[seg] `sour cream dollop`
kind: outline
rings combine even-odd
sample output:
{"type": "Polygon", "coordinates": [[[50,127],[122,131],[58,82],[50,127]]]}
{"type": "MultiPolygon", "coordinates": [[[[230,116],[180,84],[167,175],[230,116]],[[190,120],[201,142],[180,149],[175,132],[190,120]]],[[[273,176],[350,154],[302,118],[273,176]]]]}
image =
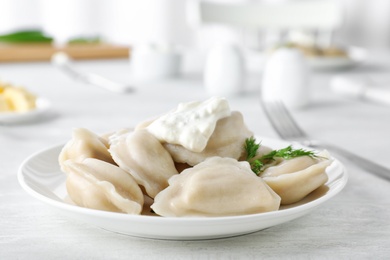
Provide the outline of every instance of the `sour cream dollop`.
{"type": "Polygon", "coordinates": [[[195,102],[180,103],[176,109],[160,117],[150,124],[147,128],[154,136],[162,142],[181,145],[187,149],[194,152],[200,152],[204,150],[210,137],[214,131],[217,121],[222,118],[227,117],[231,115],[231,111],[227,100],[223,98],[213,97],[203,102],[193,101],[195,102]]]}

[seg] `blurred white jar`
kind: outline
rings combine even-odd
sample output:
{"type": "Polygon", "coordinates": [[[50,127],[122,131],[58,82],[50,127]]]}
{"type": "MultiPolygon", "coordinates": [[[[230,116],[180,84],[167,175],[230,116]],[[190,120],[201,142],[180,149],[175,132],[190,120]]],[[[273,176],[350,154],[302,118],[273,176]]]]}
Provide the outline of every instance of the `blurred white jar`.
{"type": "Polygon", "coordinates": [[[144,81],[153,81],[151,80],[170,78],[178,76],[180,74],[181,56],[178,50],[168,44],[141,44],[135,46],[132,50],[130,57],[130,61],[132,74],[135,80],[144,81]]]}
{"type": "Polygon", "coordinates": [[[66,44],[70,39],[78,37],[95,37],[99,35],[99,14],[100,10],[99,5],[100,1],[92,0],[40,0],[40,11],[42,19],[42,23],[43,31],[48,35],[54,38],[55,43],[59,45],[66,44]]]}
{"type": "Polygon", "coordinates": [[[279,48],[271,55],[266,63],[263,76],[261,94],[263,99],[270,100],[280,99],[290,108],[297,109],[306,107],[309,103],[309,70],[304,56],[299,50],[292,48],[279,48]]]}
{"type": "Polygon", "coordinates": [[[244,61],[243,56],[239,48],[233,44],[220,44],[212,48],[207,55],[204,71],[204,84],[207,92],[213,96],[232,96],[240,94],[244,88],[244,61]]]}

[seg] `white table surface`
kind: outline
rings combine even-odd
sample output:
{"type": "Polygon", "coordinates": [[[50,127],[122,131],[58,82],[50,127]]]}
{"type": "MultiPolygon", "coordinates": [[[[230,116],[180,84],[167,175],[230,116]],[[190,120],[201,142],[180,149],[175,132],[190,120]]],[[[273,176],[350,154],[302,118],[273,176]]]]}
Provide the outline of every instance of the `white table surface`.
{"type": "MultiPolygon", "coordinates": [[[[261,259],[294,259],[298,258],[325,259],[385,259],[390,257],[390,183],[358,168],[342,158],[338,158],[346,165],[350,176],[348,184],[341,193],[308,215],[290,222],[251,234],[231,238],[202,241],[169,241],[145,239],[116,234],[61,215],[49,206],[29,196],[18,184],[17,171],[20,164],[29,155],[43,148],[69,140],[73,127],[85,127],[95,132],[103,133],[125,127],[130,127],[145,119],[168,111],[183,101],[208,99],[203,87],[200,73],[185,73],[181,78],[137,85],[137,90],[134,94],[120,95],[91,86],[75,82],[47,63],[16,63],[12,64],[0,64],[0,79],[25,86],[39,95],[47,98],[53,103],[53,112],[35,122],[12,125],[0,125],[0,259],[261,259]]],[[[308,109],[293,112],[307,132],[320,139],[327,140],[390,167],[390,107],[372,103],[344,99],[329,91],[328,82],[333,73],[313,73],[311,82],[312,104],[308,109]]],[[[247,94],[229,99],[232,108],[242,111],[248,127],[260,136],[277,137],[259,106],[258,93],[260,75],[254,74],[249,76],[247,94]]],[[[124,60],[84,61],[77,64],[83,70],[97,72],[117,80],[130,81],[128,61],[124,60]]],[[[345,73],[376,74],[384,75],[390,72],[389,56],[379,56],[368,64],[345,73]]]]}

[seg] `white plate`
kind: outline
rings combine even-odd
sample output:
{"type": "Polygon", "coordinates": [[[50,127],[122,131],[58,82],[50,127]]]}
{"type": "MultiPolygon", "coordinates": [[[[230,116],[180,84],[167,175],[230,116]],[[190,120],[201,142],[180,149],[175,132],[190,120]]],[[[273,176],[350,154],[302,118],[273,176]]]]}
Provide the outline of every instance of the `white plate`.
{"type": "MultiPolygon", "coordinates": [[[[250,233],[293,220],[310,212],[341,191],[347,182],[348,176],[342,164],[336,159],[327,170],[329,180],[326,185],[315,191],[299,202],[288,206],[284,206],[278,211],[250,215],[206,218],[199,217],[187,218],[167,218],[155,216],[131,215],[96,210],[75,206],[68,202],[65,184],[65,174],[61,172],[58,162],[58,155],[63,145],[60,145],[37,152],[25,160],[20,167],[18,174],[18,179],[22,187],[32,196],[60,210],[62,214],[68,215],[89,224],[95,225],[107,230],[138,237],[161,239],[182,240],[210,239],[228,237],[250,233]]],[[[286,147],[288,143],[273,139],[261,138],[263,144],[275,148],[286,147]]]]}
{"type": "Polygon", "coordinates": [[[347,49],[347,57],[308,57],[307,59],[310,67],[316,70],[338,70],[351,68],[358,65],[362,63],[366,60],[367,54],[366,50],[356,47],[351,47],[347,49]]]}
{"type": "Polygon", "coordinates": [[[18,123],[26,122],[35,120],[37,119],[45,113],[48,112],[51,106],[49,101],[43,98],[38,98],[36,102],[36,108],[32,110],[25,112],[4,112],[0,113],[0,124],[3,123],[7,124],[18,123]]]}

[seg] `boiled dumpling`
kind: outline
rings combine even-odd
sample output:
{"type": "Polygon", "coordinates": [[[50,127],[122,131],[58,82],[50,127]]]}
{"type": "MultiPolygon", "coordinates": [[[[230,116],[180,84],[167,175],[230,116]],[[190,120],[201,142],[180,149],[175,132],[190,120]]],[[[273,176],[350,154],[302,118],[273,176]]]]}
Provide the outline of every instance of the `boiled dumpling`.
{"type": "Polygon", "coordinates": [[[60,153],[59,158],[59,162],[61,167],[63,171],[65,171],[64,166],[65,161],[70,159],[74,161],[80,162],[87,158],[95,158],[110,163],[115,164],[108,150],[108,145],[107,141],[103,138],[88,130],[84,128],[75,128],[72,134],[72,138],[63,148],[60,153]]]}
{"type": "Polygon", "coordinates": [[[279,163],[266,169],[261,176],[264,180],[281,198],[281,204],[291,204],[297,202],[327,182],[328,178],[325,170],[332,162],[332,160],[328,159],[329,154],[325,152],[323,153],[319,153],[317,158],[312,158],[308,156],[299,157],[287,160],[283,160],[279,163]]]}
{"type": "Polygon", "coordinates": [[[168,179],[173,175],[178,174],[171,156],[164,148],[160,142],[150,133],[146,129],[143,129],[128,133],[123,132],[114,136],[116,137],[112,139],[109,150],[115,162],[123,169],[131,174],[136,180],[138,184],[144,187],[147,194],[148,195],[153,198],[162,190],[168,186],[168,179]]]}
{"type": "Polygon", "coordinates": [[[151,208],[159,215],[167,217],[200,216],[226,216],[233,215],[252,214],[278,210],[280,205],[280,197],[260,178],[255,175],[251,170],[248,162],[240,162],[231,158],[212,157],[193,167],[183,171],[180,175],[176,175],[169,179],[169,186],[157,195],[151,208]]]}
{"type": "Polygon", "coordinates": [[[180,145],[166,143],[164,146],[172,156],[175,162],[186,163],[193,166],[205,160],[206,158],[215,156],[224,157],[228,157],[236,159],[240,158],[243,152],[243,146],[246,138],[252,137],[253,133],[249,131],[244,122],[242,114],[237,111],[233,111],[230,116],[221,119],[217,122],[216,127],[207,144],[206,148],[201,152],[193,152],[180,145]]]}
{"type": "Polygon", "coordinates": [[[94,209],[132,214],[140,214],[143,207],[144,199],[142,191],[132,176],[117,166],[97,159],[88,158],[79,162],[68,160],[64,162],[67,173],[66,186],[68,193],[73,202],[80,206],[94,209]]]}
{"type": "Polygon", "coordinates": [[[127,135],[134,131],[133,130],[129,128],[123,128],[119,130],[117,130],[116,132],[110,133],[112,134],[108,137],[108,141],[110,147],[112,144],[116,144],[125,140],[127,135]]]}
{"type": "Polygon", "coordinates": [[[149,119],[141,122],[136,125],[134,129],[134,130],[138,130],[147,128],[150,124],[156,120],[156,118],[152,118],[154,119],[149,119]]]}

